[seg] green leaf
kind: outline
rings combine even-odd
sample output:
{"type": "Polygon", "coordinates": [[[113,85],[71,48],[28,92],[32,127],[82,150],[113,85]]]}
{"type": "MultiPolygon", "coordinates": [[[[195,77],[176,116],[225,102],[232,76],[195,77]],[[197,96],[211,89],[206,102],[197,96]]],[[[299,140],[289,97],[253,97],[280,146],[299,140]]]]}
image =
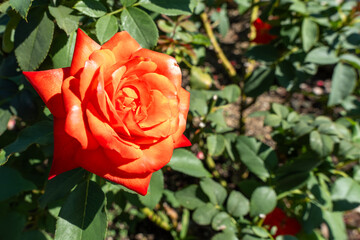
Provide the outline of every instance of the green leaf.
{"type": "Polygon", "coordinates": [[[323,213],[323,217],[326,222],[327,226],[328,225],[330,232],[330,238],[328,239],[348,239],[348,238],[342,212],[330,212],[325,210],[321,213],[323,213]]]}
{"type": "Polygon", "coordinates": [[[236,217],[245,216],[249,211],[249,200],[241,193],[237,191],[233,190],[230,194],[228,199],[227,202],[226,208],[228,212],[229,213],[233,216],[236,217]]]}
{"type": "Polygon", "coordinates": [[[282,121],[281,116],[274,114],[268,114],[267,116],[266,114],[264,121],[264,125],[270,126],[273,127],[278,127],[281,123],[282,121]]]}
{"type": "Polygon", "coordinates": [[[304,172],[306,171],[302,172],[296,172],[288,175],[279,179],[276,183],[276,187],[277,191],[282,193],[296,189],[300,188],[305,185],[308,180],[310,175],[309,172],[304,172]]]}
{"type": "Polygon", "coordinates": [[[95,27],[96,35],[100,43],[102,44],[108,41],[118,30],[118,23],[116,17],[115,17],[112,15],[105,15],[97,20],[95,27]]]}
{"type": "Polygon", "coordinates": [[[195,185],[189,185],[189,186],[176,192],[175,195],[176,198],[182,206],[191,210],[193,210],[203,205],[204,205],[207,200],[207,198],[201,190],[199,186],[195,185]]]}
{"type": "Polygon", "coordinates": [[[206,100],[206,96],[202,91],[196,90],[190,90],[190,105],[189,110],[196,116],[201,116],[205,115],[208,111],[207,101],[206,100]]]}
{"type": "Polygon", "coordinates": [[[355,87],[357,79],[357,75],[356,72],[353,67],[350,66],[342,63],[338,63],[335,67],[334,72],[332,78],[332,83],[331,90],[328,102],[328,106],[330,106],[335,105],[340,103],[347,97],[351,94],[355,87]]]}
{"type": "Polygon", "coordinates": [[[237,228],[235,224],[235,221],[233,221],[230,215],[225,212],[219,212],[219,213],[215,215],[212,221],[212,223],[211,225],[214,230],[218,231],[223,230],[221,231],[226,231],[237,232],[237,228]]]}
{"type": "Polygon", "coordinates": [[[26,216],[21,214],[17,212],[11,211],[13,212],[8,212],[0,216],[0,225],[1,239],[3,239],[22,240],[21,235],[21,234],[25,227],[26,222],[26,216]]]}
{"type": "Polygon", "coordinates": [[[305,52],[308,52],[315,44],[318,41],[319,29],[318,25],[309,18],[305,18],[302,23],[302,38],[303,48],[305,52]]]}
{"type": "Polygon", "coordinates": [[[168,166],[172,168],[172,169],[186,174],[195,177],[208,177],[212,175],[204,168],[204,167],[201,161],[193,155],[190,151],[183,149],[175,149],[172,157],[170,161],[167,165],[168,166]]]}
{"type": "Polygon", "coordinates": [[[126,7],[128,7],[134,4],[137,0],[121,0],[122,5],[126,7]]]}
{"type": "Polygon", "coordinates": [[[257,67],[250,76],[245,83],[244,90],[245,94],[249,96],[250,97],[256,97],[260,95],[266,91],[273,85],[275,76],[275,70],[269,67],[257,67]]]}
{"type": "Polygon", "coordinates": [[[20,22],[15,32],[15,55],[20,67],[24,71],[31,71],[36,69],[43,62],[47,55],[51,45],[53,36],[54,28],[54,23],[48,17],[46,13],[38,14],[38,12],[31,14],[27,24],[24,20],[20,22]]]}
{"type": "Polygon", "coordinates": [[[165,197],[166,201],[167,202],[171,204],[171,206],[175,207],[176,208],[180,207],[180,204],[178,200],[176,199],[175,194],[174,192],[167,189],[164,189],[163,193],[165,197]]]}
{"type": "Polygon", "coordinates": [[[56,68],[62,68],[69,67],[71,64],[73,56],[73,54],[75,46],[77,33],[76,32],[72,32],[68,37],[65,33],[61,33],[56,36],[52,45],[49,55],[53,57],[51,57],[53,63],[53,67],[56,68]]]}
{"type": "Polygon", "coordinates": [[[274,46],[266,44],[266,45],[260,44],[262,45],[255,45],[249,48],[247,52],[246,51],[245,56],[251,59],[258,60],[256,61],[272,62],[276,61],[278,56],[278,52],[274,46]]]}
{"type": "Polygon", "coordinates": [[[272,105],[272,109],[275,113],[277,115],[282,119],[286,119],[289,113],[289,112],[288,108],[282,105],[283,104],[273,103],[272,105]]]}
{"type": "Polygon", "coordinates": [[[345,211],[353,209],[359,206],[360,204],[360,184],[359,184],[351,178],[347,178],[343,177],[336,180],[332,187],[331,196],[332,200],[334,204],[334,211],[345,211]]]}
{"type": "Polygon", "coordinates": [[[355,68],[360,69],[360,58],[353,54],[344,54],[340,56],[340,59],[346,62],[351,65],[355,68]]]}
{"type": "Polygon", "coordinates": [[[140,196],[139,198],[140,202],[151,209],[154,209],[155,207],[159,202],[162,196],[164,188],[164,179],[162,171],[161,170],[156,172],[152,175],[149,187],[148,192],[145,196],[140,196]]]}
{"type": "Polygon", "coordinates": [[[17,152],[21,152],[27,149],[31,144],[36,143],[40,144],[45,145],[51,144],[53,141],[53,123],[49,121],[41,121],[33,125],[22,130],[18,136],[18,138],[12,143],[4,148],[6,152],[7,156],[8,156],[13,153],[17,152]]]}
{"type": "Polygon", "coordinates": [[[307,203],[306,208],[304,214],[302,218],[302,226],[305,232],[310,232],[314,229],[318,227],[323,221],[322,216],[322,212],[321,208],[313,203],[307,203]]]}
{"type": "Polygon", "coordinates": [[[209,203],[206,204],[201,206],[196,209],[193,214],[192,217],[195,222],[200,225],[209,225],[211,222],[213,218],[219,211],[213,204],[209,203]]]}
{"type": "Polygon", "coordinates": [[[201,188],[203,191],[208,197],[211,203],[212,203],[215,205],[222,205],[224,202],[227,196],[227,192],[225,188],[221,185],[215,181],[210,178],[205,178],[200,181],[200,184],[201,188]]]}
{"type": "Polygon", "coordinates": [[[211,240],[238,240],[238,239],[235,233],[231,231],[223,231],[225,232],[218,233],[211,238],[211,240]]]}
{"type": "Polygon", "coordinates": [[[207,137],[206,141],[209,155],[214,156],[220,156],[223,152],[225,149],[225,137],[224,139],[223,135],[220,135],[216,134],[218,135],[211,135],[207,137]]]}
{"type": "Polygon", "coordinates": [[[49,10],[50,14],[54,17],[59,28],[65,31],[67,35],[69,35],[74,32],[78,27],[81,16],[72,15],[73,9],[60,5],[56,7],[49,6],[49,10]]]}
{"type": "Polygon", "coordinates": [[[305,61],[305,62],[309,62],[318,64],[322,65],[326,65],[333,64],[337,63],[339,59],[338,58],[335,53],[335,51],[327,47],[323,46],[311,50],[306,56],[305,61]]]}
{"type": "Polygon", "coordinates": [[[70,194],[63,205],[59,214],[59,218],[56,225],[55,240],[63,240],[61,239],[73,240],[104,239],[105,237],[107,225],[107,218],[105,210],[105,196],[100,187],[95,182],[87,181],[78,185],[76,189],[70,194]]]}
{"type": "Polygon", "coordinates": [[[184,0],[180,1],[176,0],[139,0],[140,6],[141,6],[151,11],[171,16],[182,15],[190,15],[191,11],[189,6],[190,4],[190,0],[184,0]]]}
{"type": "Polygon", "coordinates": [[[150,48],[156,45],[159,36],[158,31],[156,25],[150,16],[144,11],[134,7],[129,7],[124,9],[121,15],[122,28],[127,31],[128,31],[131,36],[144,48],[150,48]]]}
{"type": "Polygon", "coordinates": [[[2,135],[7,129],[7,125],[11,117],[11,113],[8,110],[0,109],[0,135],[2,135]]]}
{"type": "Polygon", "coordinates": [[[250,214],[252,217],[257,216],[261,214],[265,214],[265,215],[273,211],[273,210],[276,206],[277,202],[276,195],[275,191],[271,188],[269,187],[263,186],[255,189],[251,196],[250,203],[250,214]]]}
{"type": "Polygon", "coordinates": [[[6,163],[8,159],[7,160],[6,153],[2,148],[0,151],[0,167],[6,163]]]}
{"type": "Polygon", "coordinates": [[[317,131],[315,130],[310,133],[310,146],[312,150],[316,152],[319,156],[324,157],[328,156],[333,150],[334,144],[334,142],[330,136],[322,134],[321,134],[317,131]]]}
{"type": "Polygon", "coordinates": [[[195,66],[191,68],[191,75],[190,80],[191,88],[194,89],[209,89],[211,86],[213,81],[210,75],[201,68],[195,66]]]}
{"type": "Polygon", "coordinates": [[[4,52],[9,53],[13,51],[14,47],[14,34],[17,27],[21,19],[21,17],[17,14],[12,14],[12,12],[7,13],[10,17],[10,19],[7,24],[4,32],[2,38],[2,48],[4,52]]]}
{"type": "Polygon", "coordinates": [[[227,124],[224,117],[224,110],[225,109],[222,108],[218,109],[214,112],[212,112],[207,115],[207,119],[210,123],[211,121],[211,126],[215,131],[217,133],[222,133],[227,132],[233,130],[227,124]]]}
{"type": "Polygon", "coordinates": [[[75,9],[86,15],[90,17],[98,18],[103,16],[106,14],[107,10],[105,6],[99,1],[93,0],[83,0],[78,2],[74,5],[74,9],[75,9]]]}
{"type": "Polygon", "coordinates": [[[265,180],[270,176],[268,171],[266,167],[266,159],[273,161],[277,161],[275,155],[275,160],[273,154],[273,150],[262,143],[255,140],[255,138],[251,138],[243,136],[237,138],[236,148],[240,156],[240,160],[248,167],[250,171],[260,178],[260,179],[265,180]],[[272,158],[267,158],[270,156],[272,158]]]}
{"type": "Polygon", "coordinates": [[[307,10],[306,5],[304,2],[300,1],[291,1],[292,3],[289,9],[291,11],[297,12],[301,14],[307,14],[307,10]]]}
{"type": "Polygon", "coordinates": [[[237,101],[240,96],[241,92],[240,87],[238,85],[234,84],[229,84],[231,85],[228,85],[223,89],[220,91],[219,96],[225,99],[230,103],[237,101]]]}
{"type": "Polygon", "coordinates": [[[22,18],[26,19],[27,16],[33,0],[10,0],[10,5],[14,10],[20,14],[22,18]]]}
{"type": "Polygon", "coordinates": [[[47,182],[44,195],[42,195],[39,202],[40,202],[40,206],[41,208],[45,208],[48,204],[59,200],[63,198],[69,194],[76,184],[80,183],[80,181],[84,179],[85,171],[81,168],[77,168],[70,171],[65,172],[59,175],[58,175],[47,182]]]}
{"type": "Polygon", "coordinates": [[[3,166],[1,167],[0,168],[0,202],[8,199],[21,193],[21,192],[28,191],[35,189],[36,189],[36,187],[32,182],[27,180],[23,178],[17,170],[7,167],[3,166]]]}
{"type": "Polygon", "coordinates": [[[22,232],[21,239],[22,240],[47,240],[46,236],[40,231],[38,230],[29,230],[31,231],[26,231],[22,232]]]}

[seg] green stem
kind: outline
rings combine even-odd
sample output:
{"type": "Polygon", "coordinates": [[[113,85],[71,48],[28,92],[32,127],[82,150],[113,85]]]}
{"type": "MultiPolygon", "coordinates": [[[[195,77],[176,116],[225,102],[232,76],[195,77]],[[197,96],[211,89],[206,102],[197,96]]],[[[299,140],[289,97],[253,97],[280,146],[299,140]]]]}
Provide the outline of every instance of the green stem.
{"type": "Polygon", "coordinates": [[[206,159],[206,163],[208,167],[212,172],[212,175],[219,180],[220,184],[224,187],[226,188],[227,186],[227,182],[223,179],[222,179],[220,174],[216,169],[216,165],[213,159],[209,154],[206,159]]]}

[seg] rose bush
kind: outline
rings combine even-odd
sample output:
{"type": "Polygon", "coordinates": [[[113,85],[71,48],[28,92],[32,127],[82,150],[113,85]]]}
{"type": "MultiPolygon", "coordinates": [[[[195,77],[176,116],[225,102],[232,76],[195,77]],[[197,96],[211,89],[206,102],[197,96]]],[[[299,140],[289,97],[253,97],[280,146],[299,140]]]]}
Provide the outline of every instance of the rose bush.
{"type": "Polygon", "coordinates": [[[42,98],[54,117],[54,156],[49,178],[78,167],[83,168],[113,182],[118,183],[143,195],[146,194],[152,173],[158,170],[170,161],[174,148],[191,145],[183,133],[185,129],[190,97],[189,93],[181,87],[181,71],[175,60],[170,56],[143,48],[125,31],[117,33],[107,42],[101,46],[96,43],[81,30],[78,31],[71,68],[63,68],[45,71],[29,72],[23,73],[42,98]]]}

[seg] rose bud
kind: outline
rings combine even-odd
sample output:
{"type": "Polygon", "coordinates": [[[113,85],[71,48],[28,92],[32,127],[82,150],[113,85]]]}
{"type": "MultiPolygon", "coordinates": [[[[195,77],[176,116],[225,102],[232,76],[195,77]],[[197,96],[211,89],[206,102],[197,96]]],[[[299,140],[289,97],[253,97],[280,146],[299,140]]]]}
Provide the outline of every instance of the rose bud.
{"type": "Polygon", "coordinates": [[[276,226],[277,230],[273,237],[275,238],[280,235],[290,235],[294,236],[301,230],[301,226],[297,219],[290,217],[287,216],[283,210],[279,208],[275,208],[274,210],[265,217],[263,224],[272,227],[276,226]]]}
{"type": "Polygon", "coordinates": [[[24,72],[26,77],[44,101],[54,117],[54,154],[49,179],[66,171],[76,168],[81,167],[106,179],[122,185],[143,195],[146,195],[152,173],[160,169],[170,161],[174,148],[192,145],[183,134],[185,130],[190,98],[190,94],[181,87],[181,70],[173,57],[143,48],[125,31],[117,33],[107,42],[101,46],[94,41],[79,29],[78,31],[71,67],[44,71],[24,72]]]}
{"type": "Polygon", "coordinates": [[[271,25],[265,22],[264,22],[259,18],[257,18],[253,23],[254,28],[255,26],[256,33],[256,37],[251,41],[258,44],[267,44],[269,43],[276,38],[277,38],[277,36],[271,35],[269,32],[272,27],[271,25]]]}

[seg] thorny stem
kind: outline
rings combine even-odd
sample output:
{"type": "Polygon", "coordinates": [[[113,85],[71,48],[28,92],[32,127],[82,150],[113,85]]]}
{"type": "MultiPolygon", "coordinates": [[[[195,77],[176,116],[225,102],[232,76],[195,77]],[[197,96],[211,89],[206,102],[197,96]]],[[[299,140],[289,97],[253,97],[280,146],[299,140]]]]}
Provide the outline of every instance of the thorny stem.
{"type": "MultiPolygon", "coordinates": [[[[242,82],[241,87],[242,88],[240,102],[240,113],[239,126],[240,134],[244,134],[245,132],[245,121],[244,112],[246,108],[250,106],[254,103],[256,99],[253,100],[251,104],[247,104],[246,101],[246,96],[243,90],[244,90],[244,82],[242,82]]],[[[250,41],[256,38],[256,29],[252,22],[254,22],[258,16],[259,8],[260,7],[256,4],[260,1],[258,0],[253,0],[253,6],[250,19],[250,32],[249,37],[250,41]]],[[[249,60],[246,70],[245,77],[244,79],[246,79],[251,75],[254,70],[256,65],[256,61],[254,60],[249,60]]],[[[253,42],[249,44],[253,45],[253,42]]]]}
{"type": "Polygon", "coordinates": [[[204,12],[200,14],[201,19],[204,25],[205,30],[211,42],[212,46],[213,46],[218,58],[220,59],[222,64],[226,70],[227,73],[232,79],[236,77],[237,74],[235,69],[230,62],[219,45],[217,41],[213,31],[210,24],[207,13],[205,12],[204,12]]]}
{"type": "Polygon", "coordinates": [[[227,186],[227,182],[223,179],[221,177],[220,173],[217,171],[215,163],[213,159],[209,154],[206,159],[206,163],[208,167],[212,172],[212,175],[219,180],[220,184],[224,187],[226,188],[227,186]]]}
{"type": "Polygon", "coordinates": [[[173,228],[166,222],[164,222],[162,218],[149,208],[145,207],[146,208],[142,208],[141,210],[148,218],[150,220],[158,226],[163,229],[167,231],[169,231],[173,228]]]}

